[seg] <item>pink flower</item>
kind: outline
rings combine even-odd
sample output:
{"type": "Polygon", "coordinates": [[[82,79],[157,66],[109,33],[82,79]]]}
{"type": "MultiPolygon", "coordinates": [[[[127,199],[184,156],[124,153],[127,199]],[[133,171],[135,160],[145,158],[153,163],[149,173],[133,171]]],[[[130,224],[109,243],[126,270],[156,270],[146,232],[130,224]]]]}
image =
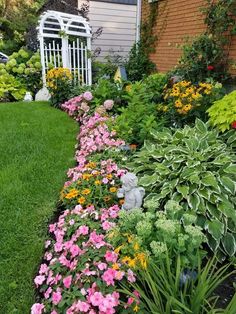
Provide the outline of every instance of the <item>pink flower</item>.
{"type": "Polygon", "coordinates": [[[109,270],[106,270],[102,276],[103,281],[105,281],[107,285],[107,286],[112,285],[114,286],[115,282],[114,281],[116,274],[116,270],[115,270],[111,268],[107,269],[109,270]]]}
{"type": "Polygon", "coordinates": [[[44,305],[39,303],[35,303],[31,308],[31,314],[40,314],[44,312],[45,305],[44,307],[44,305]]]}
{"type": "Polygon", "coordinates": [[[44,294],[45,299],[49,299],[50,295],[52,291],[52,289],[53,288],[49,287],[44,294]]]}
{"type": "Polygon", "coordinates": [[[34,282],[38,288],[39,285],[43,285],[42,284],[45,280],[45,276],[43,275],[38,275],[40,276],[36,276],[34,280],[34,282]]]}
{"type": "Polygon", "coordinates": [[[81,250],[78,245],[72,245],[70,249],[70,252],[72,256],[73,257],[77,256],[80,252],[81,250]]]}
{"type": "Polygon", "coordinates": [[[105,263],[100,263],[96,266],[100,269],[98,270],[102,270],[100,271],[107,269],[107,264],[105,263]]]}
{"type": "Polygon", "coordinates": [[[60,291],[56,291],[58,292],[53,292],[52,295],[52,302],[55,306],[56,305],[62,300],[62,296],[60,291]]]}
{"type": "Polygon", "coordinates": [[[91,92],[87,91],[83,94],[83,98],[87,101],[91,101],[93,98],[93,96],[91,92]]]}
{"type": "Polygon", "coordinates": [[[112,109],[114,105],[114,101],[109,99],[110,100],[106,100],[103,105],[106,110],[111,110],[112,109]]]}
{"type": "Polygon", "coordinates": [[[115,225],[116,224],[108,221],[104,221],[102,224],[103,231],[104,230],[106,231],[114,227],[115,225]]]}
{"type": "Polygon", "coordinates": [[[116,263],[118,256],[115,252],[111,251],[107,251],[104,257],[105,257],[106,261],[109,262],[116,263]]]}
{"type": "Polygon", "coordinates": [[[132,283],[136,281],[136,279],[132,270],[128,269],[128,276],[127,277],[128,281],[132,283]]]}
{"type": "Polygon", "coordinates": [[[105,185],[106,184],[110,181],[106,178],[103,178],[102,181],[105,185]]]}
{"type": "Polygon", "coordinates": [[[68,276],[63,279],[63,283],[66,288],[70,288],[72,281],[72,276],[70,275],[68,276]]]}
{"type": "Polygon", "coordinates": [[[76,310],[78,310],[82,312],[86,312],[85,313],[89,311],[90,307],[90,305],[86,302],[78,301],[76,305],[76,310]]]}
{"type": "Polygon", "coordinates": [[[79,227],[79,230],[80,234],[85,235],[87,235],[89,231],[89,228],[87,226],[83,225],[79,227]]]}
{"type": "Polygon", "coordinates": [[[39,273],[40,275],[45,274],[47,274],[49,268],[48,267],[46,264],[41,264],[40,267],[39,273]]]}
{"type": "Polygon", "coordinates": [[[90,297],[90,301],[93,306],[98,306],[102,303],[104,298],[101,292],[96,292],[90,297]]]}
{"type": "Polygon", "coordinates": [[[57,313],[54,309],[51,313],[52,314],[58,314],[58,311],[57,313]]]}

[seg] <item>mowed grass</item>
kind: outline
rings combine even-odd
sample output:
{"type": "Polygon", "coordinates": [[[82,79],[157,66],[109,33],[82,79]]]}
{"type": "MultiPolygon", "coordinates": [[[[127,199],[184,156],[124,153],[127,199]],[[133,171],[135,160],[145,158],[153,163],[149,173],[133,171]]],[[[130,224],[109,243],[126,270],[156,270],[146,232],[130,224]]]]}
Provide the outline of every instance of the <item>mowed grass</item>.
{"type": "Polygon", "coordinates": [[[52,107],[47,103],[0,103],[0,314],[28,314],[35,298],[33,280],[42,257],[44,248],[44,242],[47,236],[47,224],[52,217],[59,197],[59,193],[65,181],[67,169],[75,165],[74,156],[74,149],[78,127],[74,121],[63,112],[52,107]]]}

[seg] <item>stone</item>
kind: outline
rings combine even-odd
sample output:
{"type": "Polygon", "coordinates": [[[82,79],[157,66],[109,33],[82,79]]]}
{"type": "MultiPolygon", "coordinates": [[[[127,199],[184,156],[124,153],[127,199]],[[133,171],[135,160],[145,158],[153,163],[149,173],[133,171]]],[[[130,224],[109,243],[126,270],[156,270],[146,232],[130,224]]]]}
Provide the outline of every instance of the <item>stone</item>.
{"type": "Polygon", "coordinates": [[[35,97],[35,101],[49,101],[51,97],[49,92],[47,88],[45,87],[44,87],[38,91],[35,97]]]}
{"type": "Polygon", "coordinates": [[[124,203],[121,208],[127,211],[128,211],[135,208],[140,208],[142,205],[143,198],[145,194],[145,189],[141,187],[138,187],[138,179],[136,175],[132,173],[129,172],[127,173],[121,177],[122,186],[117,192],[117,197],[120,198],[124,198],[124,203]]]}

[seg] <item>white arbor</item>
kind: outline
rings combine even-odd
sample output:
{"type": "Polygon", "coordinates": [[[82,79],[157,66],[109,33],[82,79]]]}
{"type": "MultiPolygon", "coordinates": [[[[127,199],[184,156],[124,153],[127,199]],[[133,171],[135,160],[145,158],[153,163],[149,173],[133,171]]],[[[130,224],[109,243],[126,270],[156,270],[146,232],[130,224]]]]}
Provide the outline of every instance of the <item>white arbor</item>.
{"type": "Polygon", "coordinates": [[[61,67],[70,69],[73,78],[74,84],[87,85],[91,85],[92,81],[90,52],[91,50],[91,29],[88,22],[82,17],[75,15],[54,11],[47,11],[41,16],[38,29],[38,38],[40,42],[40,49],[42,68],[43,83],[46,87],[46,75],[48,70],[53,67],[56,68],[61,67]]]}

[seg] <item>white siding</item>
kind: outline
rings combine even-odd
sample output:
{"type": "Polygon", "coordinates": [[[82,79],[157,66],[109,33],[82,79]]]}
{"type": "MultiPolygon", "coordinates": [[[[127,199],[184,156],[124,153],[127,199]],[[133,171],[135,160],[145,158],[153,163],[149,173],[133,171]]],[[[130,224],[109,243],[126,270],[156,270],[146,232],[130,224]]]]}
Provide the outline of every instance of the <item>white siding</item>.
{"type": "MultiPolygon", "coordinates": [[[[94,33],[99,27],[103,28],[102,34],[92,43],[92,49],[101,48],[101,53],[99,59],[101,60],[108,55],[111,50],[118,54],[126,57],[130,49],[135,41],[136,35],[136,22],[137,6],[135,5],[117,4],[90,0],[89,22],[94,33]]],[[[83,0],[79,0],[79,7],[81,4],[83,0]]]]}

